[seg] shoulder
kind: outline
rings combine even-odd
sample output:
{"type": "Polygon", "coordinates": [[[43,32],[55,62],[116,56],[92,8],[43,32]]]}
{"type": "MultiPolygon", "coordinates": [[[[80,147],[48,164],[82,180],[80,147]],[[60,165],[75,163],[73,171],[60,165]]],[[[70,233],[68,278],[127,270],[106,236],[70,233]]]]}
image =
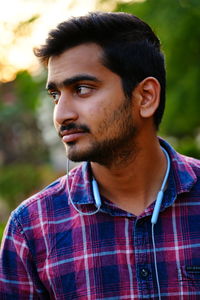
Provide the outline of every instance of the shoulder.
{"type": "Polygon", "coordinates": [[[200,160],[198,159],[197,159],[183,155],[180,154],[181,157],[184,162],[185,162],[186,166],[188,165],[192,167],[191,168],[199,174],[200,174],[200,160]]]}
{"type": "Polygon", "coordinates": [[[178,193],[188,192],[192,189],[198,191],[200,190],[200,160],[197,159],[192,157],[186,156],[177,152],[171,145],[164,140],[160,139],[161,146],[163,146],[167,151],[170,157],[171,163],[171,167],[176,186],[176,189],[178,193]]]}
{"type": "Polygon", "coordinates": [[[65,188],[65,176],[62,176],[37,193],[33,195],[27,199],[22,202],[13,212],[14,215],[17,215],[21,213],[25,210],[27,209],[30,210],[34,209],[34,207],[38,205],[38,202],[48,202],[48,200],[53,198],[58,197],[64,192],[65,188]]]}
{"type": "Polygon", "coordinates": [[[199,174],[200,170],[200,160],[195,158],[184,155],[179,153],[165,140],[159,137],[160,144],[165,148],[170,156],[170,158],[172,162],[174,168],[179,170],[180,171],[191,172],[189,171],[193,170],[199,174]]]}
{"type": "MultiPolygon", "coordinates": [[[[11,217],[14,221],[23,226],[29,226],[29,222],[30,223],[34,222],[35,225],[42,220],[54,220],[59,217],[61,211],[61,215],[69,212],[68,197],[67,189],[66,184],[66,175],[59,178],[37,193],[25,200],[12,212],[11,217]]],[[[75,180],[78,181],[79,175],[81,171],[81,166],[79,166],[71,170],[69,180],[71,181],[75,180]]]]}
{"type": "MultiPolygon", "coordinates": [[[[66,176],[62,176],[40,191],[22,202],[11,214],[4,234],[4,241],[9,245],[6,247],[13,247],[14,243],[16,248],[17,246],[20,253],[21,247],[25,247],[30,250],[33,256],[37,256],[37,250],[46,247],[45,241],[46,237],[50,238],[56,237],[59,232],[70,230],[74,220],[77,216],[76,212],[68,202],[68,196],[66,180],[66,176]]],[[[83,170],[81,165],[70,171],[69,180],[72,182],[76,182],[76,186],[80,185],[81,178],[80,174],[83,170]]]]}
{"type": "Polygon", "coordinates": [[[186,156],[182,154],[178,153],[175,154],[177,155],[173,157],[172,162],[174,162],[177,169],[179,169],[180,172],[188,173],[189,174],[193,177],[200,177],[200,160],[197,159],[192,157],[186,156]]]}
{"type": "Polygon", "coordinates": [[[180,160],[183,166],[184,167],[180,168],[180,177],[183,177],[183,181],[185,185],[189,185],[187,186],[192,188],[191,189],[190,191],[192,192],[192,191],[196,193],[196,197],[200,198],[200,160],[194,158],[179,154],[179,155],[181,158],[181,160],[180,160]]]}

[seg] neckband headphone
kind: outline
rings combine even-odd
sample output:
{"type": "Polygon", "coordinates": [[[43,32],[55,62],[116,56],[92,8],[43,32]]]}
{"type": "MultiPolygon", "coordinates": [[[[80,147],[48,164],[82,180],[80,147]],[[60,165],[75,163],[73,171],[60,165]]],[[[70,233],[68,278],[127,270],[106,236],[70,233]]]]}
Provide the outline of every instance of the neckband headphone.
{"type": "MultiPolygon", "coordinates": [[[[158,193],[156,199],[154,209],[152,216],[151,221],[152,224],[156,224],[160,210],[161,204],[163,199],[164,193],[165,188],[169,174],[170,168],[170,159],[168,154],[166,150],[162,147],[161,146],[163,153],[164,153],[167,160],[167,167],[166,171],[165,176],[162,183],[161,188],[158,193]]],[[[93,215],[97,213],[100,209],[102,204],[100,195],[97,182],[96,181],[93,176],[92,181],[92,189],[94,197],[95,202],[96,210],[91,212],[83,212],[76,207],[71,197],[71,193],[69,188],[68,175],[67,177],[67,185],[68,195],[70,202],[74,208],[79,214],[84,215],[93,215]]],[[[67,159],[67,174],[69,174],[69,159],[67,159]]]]}
{"type": "MultiPolygon", "coordinates": [[[[158,292],[158,296],[159,300],[161,300],[161,296],[159,280],[158,274],[157,263],[156,251],[154,233],[154,226],[157,222],[164,194],[165,189],[169,175],[170,169],[170,160],[169,155],[166,150],[162,147],[161,148],[162,150],[165,155],[167,162],[167,167],[165,175],[160,189],[157,195],[153,212],[151,220],[152,228],[152,241],[153,247],[154,263],[156,278],[158,292]]],[[[93,176],[92,183],[92,188],[95,202],[96,210],[91,212],[83,212],[79,210],[73,202],[70,191],[69,186],[68,173],[69,175],[69,159],[67,159],[67,180],[66,178],[67,185],[68,197],[70,202],[76,211],[81,215],[85,215],[89,216],[98,213],[100,209],[102,204],[100,195],[97,182],[96,181],[93,176]]]]}

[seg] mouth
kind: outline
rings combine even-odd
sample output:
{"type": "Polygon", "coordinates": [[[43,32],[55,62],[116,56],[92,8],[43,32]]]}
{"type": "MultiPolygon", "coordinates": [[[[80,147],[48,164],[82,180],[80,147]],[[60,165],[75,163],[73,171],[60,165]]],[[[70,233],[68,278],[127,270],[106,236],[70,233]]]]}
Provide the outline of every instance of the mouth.
{"type": "Polygon", "coordinates": [[[86,133],[86,132],[80,129],[73,129],[69,130],[65,130],[61,132],[59,133],[61,134],[59,134],[62,139],[63,142],[66,143],[74,142],[75,141],[79,138],[85,135],[86,133]]]}

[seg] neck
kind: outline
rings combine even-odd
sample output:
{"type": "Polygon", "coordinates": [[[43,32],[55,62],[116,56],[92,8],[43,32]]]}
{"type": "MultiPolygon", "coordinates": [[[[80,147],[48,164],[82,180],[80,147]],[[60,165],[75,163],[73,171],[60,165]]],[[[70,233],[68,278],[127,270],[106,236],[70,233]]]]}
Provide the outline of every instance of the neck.
{"type": "Polygon", "coordinates": [[[100,194],[114,203],[123,210],[130,212],[136,215],[140,215],[156,198],[162,184],[163,179],[165,175],[167,164],[165,156],[156,137],[152,143],[148,143],[141,148],[138,144],[137,151],[123,164],[111,164],[113,165],[108,167],[95,163],[91,163],[93,173],[99,185],[100,194]]]}

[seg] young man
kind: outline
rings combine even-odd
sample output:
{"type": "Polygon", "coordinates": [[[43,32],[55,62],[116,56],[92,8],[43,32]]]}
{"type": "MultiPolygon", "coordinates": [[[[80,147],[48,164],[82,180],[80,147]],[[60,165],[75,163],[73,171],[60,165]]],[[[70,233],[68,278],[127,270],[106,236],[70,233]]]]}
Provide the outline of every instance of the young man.
{"type": "Polygon", "coordinates": [[[54,116],[54,124],[71,160],[85,162],[70,172],[67,177],[63,177],[21,204],[12,214],[6,229],[1,250],[0,277],[0,299],[159,299],[200,299],[200,178],[200,161],[177,154],[164,140],[158,139],[156,133],[164,111],[165,95],[165,75],[164,60],[159,41],[149,26],[136,17],[123,13],[93,13],[87,16],[71,19],[61,24],[49,34],[46,44],[35,50],[35,54],[48,66],[47,90],[55,103],[54,116]]]}

